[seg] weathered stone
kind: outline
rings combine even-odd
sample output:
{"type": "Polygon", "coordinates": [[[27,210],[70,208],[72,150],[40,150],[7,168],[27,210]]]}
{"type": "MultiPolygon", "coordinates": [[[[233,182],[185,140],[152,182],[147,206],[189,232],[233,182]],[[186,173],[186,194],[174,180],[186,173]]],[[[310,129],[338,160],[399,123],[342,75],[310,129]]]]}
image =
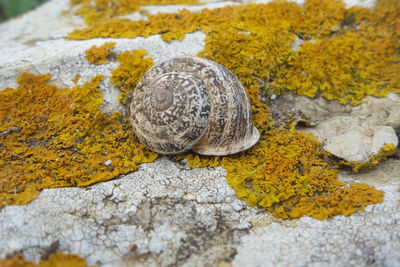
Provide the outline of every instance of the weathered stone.
{"type": "Polygon", "coordinates": [[[390,144],[398,145],[398,138],[395,129],[400,127],[400,97],[395,94],[391,94],[384,98],[366,97],[365,101],[361,105],[353,107],[347,106],[340,107],[336,104],[320,105],[325,100],[313,101],[303,98],[299,98],[298,102],[305,101],[296,107],[301,107],[300,111],[314,119],[313,112],[320,117],[316,118],[322,121],[314,128],[306,129],[317,136],[322,142],[324,148],[338,157],[350,161],[355,161],[362,162],[379,152],[383,145],[390,144]]]}
{"type": "Polygon", "coordinates": [[[59,241],[59,251],[80,254],[91,264],[98,262],[105,266],[119,266],[133,263],[145,266],[161,261],[163,265],[188,263],[198,265],[202,263],[216,264],[220,260],[231,257],[235,252],[234,245],[250,226],[248,216],[252,214],[252,209],[235,197],[234,192],[225,182],[225,172],[222,168],[208,169],[192,169],[185,165],[163,158],[151,164],[143,164],[140,170],[116,180],[99,184],[86,188],[65,188],[44,190],[33,202],[25,206],[11,206],[4,208],[1,212],[0,224],[3,230],[0,234],[0,258],[20,250],[26,258],[38,261],[48,246],[54,242],[59,241]],[[207,255],[214,254],[213,258],[207,255]]]}
{"type": "Polygon", "coordinates": [[[291,94],[286,94],[278,97],[277,99],[269,101],[273,117],[282,123],[290,116],[298,116],[310,121],[313,126],[302,129],[315,135],[321,142],[324,148],[338,157],[350,161],[354,161],[363,162],[377,153],[384,144],[393,144],[397,146],[399,142],[397,137],[400,127],[400,96],[396,94],[392,93],[385,97],[379,98],[369,96],[365,97],[362,104],[357,106],[343,105],[336,101],[329,101],[321,97],[312,99],[302,96],[291,94]]]}
{"type": "MultiPolygon", "coordinates": [[[[357,174],[341,173],[341,180],[367,182],[385,192],[385,201],[381,204],[367,207],[366,211],[348,217],[340,216],[324,221],[320,221],[307,217],[296,220],[283,220],[277,219],[257,208],[249,207],[236,196],[225,180],[226,171],[220,168],[189,169],[184,162],[177,162],[164,156],[152,163],[144,164],[136,172],[85,188],[63,188],[43,190],[35,200],[24,206],[7,206],[0,211],[0,258],[20,251],[27,260],[37,261],[58,240],[58,252],[80,254],[90,264],[105,266],[215,266],[222,262],[230,262],[234,266],[297,266],[301,265],[320,266],[400,266],[400,231],[398,225],[400,210],[399,198],[400,172],[400,160],[391,159],[370,171],[357,174]]],[[[166,43],[157,35],[146,38],[124,39],[95,39],[79,41],[67,41],[63,38],[73,29],[85,25],[79,17],[70,15],[60,16],[61,11],[68,9],[68,0],[53,0],[33,12],[0,25],[0,89],[16,86],[15,78],[21,70],[53,74],[52,82],[64,87],[73,85],[72,78],[80,74],[79,85],[100,73],[110,78],[110,71],[119,64],[113,61],[103,65],[92,65],[85,59],[84,51],[93,45],[99,45],[109,41],[117,42],[115,53],[133,49],[146,49],[155,62],[177,55],[195,55],[203,49],[205,34],[198,32],[187,34],[183,40],[166,43]]],[[[370,97],[357,107],[343,106],[336,102],[289,95],[280,96],[270,102],[279,103],[279,114],[301,112],[318,124],[313,131],[328,149],[339,150],[338,155],[353,160],[362,160],[376,152],[386,142],[396,143],[393,133],[400,125],[399,95],[393,94],[381,99],[370,97]],[[350,145],[343,145],[351,139],[350,145]]],[[[106,78],[99,88],[104,92],[105,103],[102,109],[107,112],[121,110],[117,97],[119,92],[106,78]]],[[[177,10],[183,6],[147,7],[150,12],[177,10]]],[[[209,3],[192,8],[204,8],[236,3],[209,3]]],[[[347,5],[351,6],[361,1],[347,0],[347,5]]],[[[366,5],[372,5],[375,1],[362,1],[366,5]]],[[[140,19],[141,14],[128,15],[140,19]]]]}

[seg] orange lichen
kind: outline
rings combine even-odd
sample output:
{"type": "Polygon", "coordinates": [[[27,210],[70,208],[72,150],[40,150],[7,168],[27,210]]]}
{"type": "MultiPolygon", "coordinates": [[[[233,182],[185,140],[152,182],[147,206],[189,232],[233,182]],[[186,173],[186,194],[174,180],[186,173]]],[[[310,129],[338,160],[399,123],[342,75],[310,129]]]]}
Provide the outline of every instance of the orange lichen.
{"type": "Polygon", "coordinates": [[[344,3],[340,0],[309,0],[304,2],[304,6],[296,17],[291,18],[293,22],[290,26],[293,32],[297,35],[304,39],[319,37],[330,35],[339,31],[345,17],[345,7],[344,3]]]}
{"type": "Polygon", "coordinates": [[[331,194],[324,194],[313,197],[297,196],[289,200],[282,202],[271,210],[273,215],[280,218],[298,218],[305,215],[321,220],[323,220],[334,216],[341,215],[348,216],[359,211],[363,211],[367,205],[379,203],[383,202],[384,193],[366,184],[361,184],[355,183],[348,186],[341,187],[331,194]]]}
{"type": "Polygon", "coordinates": [[[71,4],[76,5],[81,3],[81,6],[76,13],[82,16],[88,24],[94,23],[101,20],[108,19],[113,17],[128,14],[137,11],[144,11],[139,6],[150,5],[157,5],[180,4],[196,4],[198,0],[71,0],[71,4]]]}
{"type": "Polygon", "coordinates": [[[271,211],[274,216],[285,218],[296,218],[306,215],[319,219],[324,219],[341,214],[348,215],[362,209],[367,205],[383,202],[383,192],[365,184],[353,184],[349,187],[344,187],[345,184],[337,180],[337,170],[330,169],[324,158],[324,153],[318,150],[320,143],[311,135],[302,131],[280,129],[282,130],[271,130],[265,133],[257,145],[244,153],[227,157],[207,157],[191,154],[184,156],[191,167],[222,166],[227,170],[227,182],[235,190],[238,197],[243,199],[251,206],[257,205],[271,211]]]}
{"type": "Polygon", "coordinates": [[[74,84],[77,84],[81,77],[80,74],[78,74],[74,76],[71,80],[74,84]]]}
{"type": "Polygon", "coordinates": [[[38,264],[32,263],[34,262],[24,260],[21,255],[17,255],[11,258],[0,259],[0,266],[5,267],[87,267],[85,260],[80,257],[76,255],[56,253],[50,255],[48,260],[41,260],[38,264]]]}
{"type": "MultiPolygon", "coordinates": [[[[366,160],[361,162],[355,161],[344,161],[346,160],[334,161],[332,160],[336,167],[342,167],[346,166],[351,168],[353,172],[357,172],[361,170],[367,169],[375,166],[387,158],[397,153],[398,149],[397,148],[394,144],[386,144],[381,147],[379,151],[371,156],[366,160]]],[[[328,152],[326,153],[330,156],[331,156],[328,152]]]]}
{"type": "Polygon", "coordinates": [[[126,105],[128,93],[132,91],[136,86],[140,79],[144,74],[153,64],[152,58],[148,57],[144,58],[148,53],[144,50],[133,50],[132,52],[126,51],[119,55],[118,56],[119,67],[112,71],[112,75],[110,79],[114,84],[121,92],[120,101],[126,105]]]}
{"type": "Polygon", "coordinates": [[[101,113],[98,108],[103,101],[102,94],[97,88],[104,77],[98,75],[91,81],[82,86],[76,86],[70,89],[60,89],[48,83],[51,75],[36,75],[28,73],[22,73],[17,80],[19,86],[15,89],[8,88],[0,92],[0,158],[0,207],[9,204],[24,204],[32,200],[41,189],[45,188],[67,186],[84,186],[98,182],[107,180],[136,169],[141,162],[149,162],[157,158],[157,154],[151,152],[138,143],[126,118],[122,114],[116,113],[109,115],[101,113]]]}
{"type": "Polygon", "coordinates": [[[100,46],[93,46],[89,49],[85,51],[85,55],[87,60],[92,63],[98,65],[107,63],[107,59],[110,55],[111,49],[115,48],[116,43],[114,42],[107,42],[100,46]]]}
{"type": "Polygon", "coordinates": [[[249,28],[257,30],[266,23],[271,24],[266,30],[272,29],[275,32],[283,31],[287,29],[286,23],[279,23],[279,19],[283,19],[288,15],[296,15],[299,11],[299,7],[293,3],[286,3],[284,5],[274,2],[267,5],[258,4],[252,4],[236,6],[210,10],[206,9],[199,12],[190,12],[184,9],[177,13],[162,13],[150,16],[147,20],[138,21],[134,21],[124,18],[114,18],[102,20],[84,29],[77,29],[70,33],[67,39],[86,39],[100,37],[131,38],[139,36],[146,37],[153,34],[161,34],[165,40],[182,39],[185,34],[199,30],[206,32],[216,29],[228,27],[228,29],[245,30],[249,28]],[[275,6],[280,8],[276,10],[275,6]],[[249,13],[255,16],[248,15],[249,13]]]}
{"type": "Polygon", "coordinates": [[[322,38],[315,41],[304,41],[300,50],[292,54],[289,63],[290,67],[286,68],[285,72],[280,72],[276,75],[276,79],[271,86],[280,90],[294,90],[300,94],[312,97],[319,93],[327,99],[337,99],[342,103],[346,103],[359,104],[366,94],[382,97],[393,91],[400,92],[400,79],[392,74],[396,72],[388,71],[388,67],[397,69],[397,76],[400,71],[400,59],[393,55],[383,55],[382,52],[388,48],[388,44],[380,40],[374,41],[367,38],[359,33],[351,32],[347,32],[334,38],[322,38]]]}
{"type": "Polygon", "coordinates": [[[122,37],[133,38],[139,36],[146,37],[153,34],[160,34],[165,40],[182,39],[185,34],[199,30],[207,34],[205,48],[199,55],[215,60],[233,71],[246,86],[256,85],[269,94],[278,94],[289,89],[310,97],[320,94],[329,99],[336,99],[343,103],[359,104],[364,95],[384,96],[389,92],[400,92],[400,58],[397,52],[399,48],[400,16],[400,2],[396,0],[380,0],[374,9],[357,8],[345,9],[343,2],[336,0],[308,0],[303,7],[284,1],[276,1],[266,4],[250,4],[196,12],[184,10],[174,14],[161,14],[149,16],[147,20],[135,21],[115,17],[98,21],[87,28],[73,31],[68,39],[84,39],[98,37],[122,37]],[[297,36],[304,41],[297,51],[292,50],[292,45],[297,36]]]}
{"type": "MultiPolygon", "coordinates": [[[[107,1],[72,0],[82,4],[80,12],[89,24],[88,28],[72,31],[68,39],[84,39],[98,37],[132,37],[160,34],[164,40],[182,39],[186,33],[200,30],[207,34],[205,49],[198,55],[217,61],[232,71],[242,82],[251,101],[255,124],[262,133],[260,142],[250,150],[240,154],[226,157],[207,157],[191,154],[185,156],[191,166],[223,166],[227,171],[227,180],[238,196],[251,205],[258,205],[269,210],[276,216],[284,218],[295,218],[306,215],[322,219],[340,214],[347,215],[363,209],[366,205],[382,202],[382,192],[365,184],[353,184],[349,187],[337,180],[337,171],[329,168],[317,140],[309,134],[291,129],[273,129],[267,106],[260,100],[262,94],[292,90],[310,97],[320,93],[327,98],[355,104],[366,94],[381,96],[390,91],[398,92],[400,62],[398,56],[399,4],[392,0],[380,0],[375,9],[356,8],[346,9],[341,1],[310,0],[302,7],[293,3],[278,0],[267,4],[252,4],[227,7],[193,13],[186,10],[173,14],[159,14],[142,21],[133,21],[116,17],[139,9],[140,1],[107,1]],[[291,47],[298,37],[304,41],[297,51],[291,47]]],[[[7,157],[0,158],[0,166],[6,166],[0,194],[3,203],[27,203],[39,189],[55,186],[82,185],[105,180],[135,169],[139,163],[153,160],[157,155],[143,148],[133,136],[125,119],[121,114],[105,115],[97,111],[102,97],[96,88],[102,79],[98,77],[84,86],[61,90],[47,83],[49,77],[24,74],[18,79],[21,85],[15,90],[7,89],[4,93],[5,107],[0,106],[0,116],[6,125],[0,127],[2,141],[0,152],[7,157]]],[[[118,58],[120,65],[112,74],[111,80],[121,91],[121,102],[126,103],[126,97],[152,63],[144,51],[122,53],[118,58]]]]}

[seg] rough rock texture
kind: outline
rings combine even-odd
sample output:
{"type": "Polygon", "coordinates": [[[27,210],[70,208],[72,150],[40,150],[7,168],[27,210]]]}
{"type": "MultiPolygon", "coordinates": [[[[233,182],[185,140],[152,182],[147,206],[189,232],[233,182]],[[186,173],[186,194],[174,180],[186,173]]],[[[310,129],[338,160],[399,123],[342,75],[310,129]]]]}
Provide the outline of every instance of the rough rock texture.
{"type": "Polygon", "coordinates": [[[400,236],[399,215],[400,205],[399,201],[400,193],[400,165],[398,160],[390,159],[369,172],[354,174],[341,172],[342,181],[353,182],[366,182],[377,187],[385,192],[385,201],[381,204],[367,207],[365,212],[354,214],[348,217],[340,216],[324,221],[317,221],[307,217],[292,221],[274,221],[271,217],[261,216],[258,220],[252,221],[254,226],[249,233],[241,238],[241,243],[237,249],[238,253],[232,262],[232,266],[398,266],[400,261],[400,236]]]}
{"type": "MultiPolygon", "coordinates": [[[[8,206],[1,211],[0,222],[2,229],[0,233],[0,257],[4,257],[17,251],[22,252],[25,258],[37,261],[55,241],[59,243],[58,251],[80,254],[91,264],[98,263],[102,266],[150,266],[176,264],[185,266],[211,266],[223,261],[232,261],[233,266],[274,266],[278,264],[294,266],[313,264],[336,266],[363,265],[372,264],[376,266],[395,266],[400,263],[400,233],[398,223],[400,219],[399,186],[400,165],[394,161],[385,162],[378,173],[371,172],[369,182],[385,192],[385,203],[367,207],[367,211],[347,217],[339,216],[326,221],[320,221],[307,217],[291,221],[279,220],[254,208],[250,208],[242,201],[236,198],[233,191],[225,182],[225,172],[222,168],[208,169],[191,169],[182,162],[174,162],[164,157],[153,163],[143,164],[138,171],[115,180],[98,184],[87,188],[64,188],[44,190],[34,201],[25,206],[8,206]]],[[[352,175],[344,174],[348,181],[352,175]]]]}
{"type": "MultiPolygon", "coordinates": [[[[370,170],[356,175],[343,172],[341,178],[347,181],[367,182],[385,192],[385,201],[381,204],[367,207],[366,212],[361,212],[348,217],[340,216],[321,222],[306,216],[297,220],[279,220],[256,208],[249,207],[234,195],[233,190],[226,184],[225,171],[221,168],[190,169],[184,162],[176,162],[165,156],[152,163],[143,164],[138,171],[111,181],[98,184],[85,188],[63,188],[43,190],[35,200],[24,206],[8,206],[0,211],[0,258],[20,252],[29,260],[37,261],[55,243],[59,252],[80,254],[88,263],[103,266],[165,266],[169,265],[190,266],[214,266],[228,261],[234,266],[364,266],[400,266],[400,261],[400,186],[400,160],[393,158],[370,170]]],[[[60,16],[60,12],[68,8],[68,0],[54,0],[24,16],[0,25],[2,36],[0,43],[0,89],[16,86],[15,78],[20,70],[53,74],[53,82],[61,86],[73,86],[72,78],[80,74],[80,84],[99,74],[110,77],[110,71],[118,65],[115,61],[102,65],[88,64],[83,52],[93,45],[99,45],[109,41],[117,42],[115,53],[133,49],[146,49],[155,62],[177,55],[195,55],[203,48],[205,34],[198,32],[189,34],[181,41],[163,42],[159,36],[131,39],[96,39],[81,41],[67,41],[63,39],[71,29],[83,26],[82,20],[74,16],[60,16]]],[[[343,106],[325,100],[286,95],[269,102],[275,115],[301,112],[318,125],[313,131],[319,136],[326,146],[341,134],[345,136],[351,130],[361,135],[365,143],[355,147],[352,151],[364,150],[357,153],[348,153],[354,159],[362,159],[374,152],[386,140],[395,143],[393,132],[399,128],[399,95],[391,95],[383,99],[369,98],[358,107],[343,106]],[[324,131],[334,123],[338,126],[336,132],[324,131]],[[348,127],[347,121],[356,122],[352,127],[348,127]]],[[[105,98],[104,111],[121,110],[117,100],[118,92],[107,79],[100,86],[105,98]]],[[[367,6],[372,5],[374,1],[349,1],[348,6],[361,3],[367,6]]],[[[211,3],[202,7],[217,7],[221,5],[238,3],[211,3]]],[[[163,11],[180,9],[180,6],[168,6],[163,11]]],[[[147,7],[154,12],[158,12],[156,7],[147,7]]],[[[140,19],[139,13],[130,16],[140,19]]]]}
{"type": "Polygon", "coordinates": [[[323,122],[319,123],[315,129],[309,131],[314,134],[323,142],[324,148],[336,155],[349,161],[364,161],[374,154],[376,154],[384,144],[391,144],[398,145],[398,138],[396,132],[400,126],[400,97],[396,94],[391,94],[384,98],[367,97],[361,105],[351,108],[351,111],[345,115],[337,115],[327,107],[324,112],[329,112],[331,117],[323,122]]]}
{"type": "Polygon", "coordinates": [[[222,168],[210,169],[192,169],[183,164],[172,162],[165,157],[150,164],[143,164],[140,170],[116,180],[99,184],[86,188],[65,188],[44,190],[36,200],[25,206],[7,207],[1,211],[0,225],[2,225],[0,252],[1,258],[16,251],[22,251],[25,257],[37,261],[51,244],[58,241],[60,251],[75,253],[85,257],[89,264],[100,263],[106,266],[119,266],[123,263],[128,264],[142,264],[146,266],[160,262],[164,265],[186,263],[200,265],[204,263],[214,264],[221,260],[230,259],[235,253],[234,244],[238,242],[239,238],[250,225],[247,218],[253,212],[244,203],[234,196],[234,192],[225,182],[225,172],[222,168]]]}
{"type": "MultiPolygon", "coordinates": [[[[82,84],[100,73],[106,77],[111,77],[111,70],[118,66],[118,62],[114,61],[104,65],[94,65],[86,60],[84,51],[94,45],[98,46],[110,41],[118,42],[114,50],[117,54],[127,50],[146,48],[148,54],[156,62],[172,57],[182,55],[195,55],[203,48],[205,35],[200,32],[189,34],[180,42],[174,41],[169,43],[163,42],[160,36],[152,36],[148,38],[122,39],[95,39],[80,41],[68,41],[64,40],[68,32],[79,26],[83,26],[83,22],[78,17],[60,16],[60,12],[67,9],[69,0],[55,0],[46,4],[34,12],[29,13],[19,19],[10,21],[0,26],[0,32],[4,33],[5,38],[0,39],[0,49],[2,53],[0,65],[0,90],[8,87],[15,88],[17,85],[15,80],[20,71],[29,71],[35,73],[50,73],[54,76],[52,82],[62,87],[75,85],[72,80],[78,73],[81,77],[78,84],[82,84]],[[25,30],[25,25],[30,25],[32,29],[25,30]]],[[[104,111],[121,111],[118,99],[119,92],[107,78],[99,88],[103,91],[105,100],[104,111]]]]}
{"type": "Polygon", "coordinates": [[[357,161],[362,162],[378,152],[381,147],[385,144],[391,144],[398,145],[398,135],[400,128],[400,97],[396,94],[392,93],[385,97],[379,98],[369,96],[364,99],[362,104],[356,106],[346,105],[342,105],[335,101],[329,101],[323,98],[310,99],[306,97],[289,94],[281,96],[276,99],[270,101],[271,107],[274,113],[275,117],[282,120],[286,119],[288,114],[300,114],[299,116],[308,120],[315,126],[303,129],[313,134],[321,141],[324,148],[340,158],[350,161],[357,161]]]}

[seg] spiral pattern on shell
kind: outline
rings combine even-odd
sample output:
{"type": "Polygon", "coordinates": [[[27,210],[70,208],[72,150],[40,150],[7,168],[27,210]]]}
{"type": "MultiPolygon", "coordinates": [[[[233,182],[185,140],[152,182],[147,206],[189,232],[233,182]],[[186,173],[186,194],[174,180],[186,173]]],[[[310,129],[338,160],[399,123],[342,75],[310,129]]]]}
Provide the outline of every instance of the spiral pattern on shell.
{"type": "Polygon", "coordinates": [[[175,57],[160,63],[154,66],[143,76],[138,85],[131,95],[130,111],[132,124],[135,132],[140,141],[151,149],[162,154],[175,154],[184,152],[191,149],[197,153],[205,155],[225,155],[237,153],[253,146],[259,140],[259,134],[252,121],[252,114],[249,101],[242,86],[236,77],[223,66],[210,60],[196,57],[175,57]]]}

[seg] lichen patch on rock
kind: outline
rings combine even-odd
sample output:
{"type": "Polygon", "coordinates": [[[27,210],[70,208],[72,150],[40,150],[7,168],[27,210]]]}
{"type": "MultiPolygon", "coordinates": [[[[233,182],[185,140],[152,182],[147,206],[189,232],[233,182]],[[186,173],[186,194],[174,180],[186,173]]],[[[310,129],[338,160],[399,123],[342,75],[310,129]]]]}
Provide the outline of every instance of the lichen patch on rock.
{"type": "Polygon", "coordinates": [[[119,179],[97,184],[86,188],[60,188],[44,190],[37,199],[27,205],[19,206],[8,206],[1,210],[0,224],[4,230],[0,232],[0,258],[19,250],[26,259],[38,261],[52,242],[59,241],[58,251],[67,251],[83,256],[89,265],[98,263],[102,266],[120,266],[124,264],[128,266],[153,266],[161,259],[164,266],[176,264],[202,265],[206,263],[214,265],[223,260],[231,259],[235,253],[234,245],[250,226],[247,217],[252,214],[251,209],[242,201],[234,196],[234,192],[225,182],[225,172],[222,168],[208,169],[194,169],[177,162],[172,162],[166,158],[161,158],[150,164],[142,164],[138,170],[119,179]],[[17,219],[15,214],[25,214],[17,219]],[[30,244],[40,244],[35,247],[30,244]]]}
{"type": "Polygon", "coordinates": [[[399,2],[395,0],[380,0],[373,9],[357,7],[346,9],[344,4],[340,1],[309,0],[301,7],[293,2],[277,1],[266,4],[252,4],[226,7],[218,9],[190,12],[185,10],[172,14],[165,13],[149,16],[147,20],[137,21],[107,16],[83,29],[76,30],[69,35],[68,39],[84,39],[100,37],[134,38],[140,36],[146,37],[153,34],[159,34],[167,41],[184,38],[184,34],[200,30],[207,33],[207,46],[200,55],[215,60],[234,72],[244,85],[256,84],[263,87],[269,93],[277,94],[289,90],[311,97],[320,94],[329,99],[336,99],[343,103],[359,104],[364,95],[384,96],[391,92],[400,92],[398,73],[400,69],[400,63],[397,55],[399,26],[397,22],[399,14],[399,2]],[[304,40],[297,51],[292,51],[292,44],[296,36],[304,40]]]}
{"type": "Polygon", "coordinates": [[[25,204],[33,199],[42,188],[69,186],[83,186],[113,178],[119,175],[135,170],[140,162],[149,162],[157,158],[157,154],[151,152],[138,143],[131,129],[130,125],[122,115],[117,113],[110,115],[101,113],[99,107],[103,101],[102,95],[97,89],[104,77],[98,75],[90,83],[72,88],[60,89],[48,83],[51,75],[36,75],[24,72],[18,79],[19,87],[15,89],[9,88],[0,92],[0,119],[2,123],[0,127],[1,137],[0,165],[2,170],[0,181],[0,207],[11,204],[25,204]]]}
{"type": "MultiPolygon", "coordinates": [[[[4,38],[0,42],[0,87],[0,129],[0,227],[0,257],[26,264],[21,258],[39,263],[41,257],[63,261],[59,255],[78,254],[89,263],[103,266],[196,265],[287,265],[299,264],[364,265],[399,265],[398,247],[399,193],[399,159],[394,156],[382,165],[381,161],[395,153],[400,126],[399,115],[399,2],[395,0],[379,0],[369,8],[353,5],[374,2],[317,0],[308,0],[302,5],[285,1],[251,4],[228,2],[191,5],[190,10],[180,10],[195,2],[191,0],[151,0],[151,4],[177,4],[173,6],[142,6],[143,1],[72,0],[72,9],[66,10],[69,0],[54,0],[29,14],[0,26],[4,38]],[[232,71],[242,82],[251,101],[254,121],[262,136],[258,145],[244,153],[227,157],[203,157],[190,153],[177,157],[159,157],[139,144],[131,130],[124,109],[129,93],[146,70],[154,63],[179,55],[200,56],[219,62],[232,71]],[[339,149],[338,143],[359,136],[352,152],[345,145],[335,154],[329,154],[321,148],[339,149]],[[339,117],[350,123],[340,123],[336,131],[322,131],[339,121],[339,117]],[[299,121],[314,127],[306,130],[316,135],[297,130],[299,121]],[[332,169],[332,164],[345,170],[332,169]],[[160,14],[161,7],[169,12],[160,14]],[[356,175],[349,172],[364,170],[356,175]]],[[[70,256],[81,263],[78,256],[70,256]]]]}

